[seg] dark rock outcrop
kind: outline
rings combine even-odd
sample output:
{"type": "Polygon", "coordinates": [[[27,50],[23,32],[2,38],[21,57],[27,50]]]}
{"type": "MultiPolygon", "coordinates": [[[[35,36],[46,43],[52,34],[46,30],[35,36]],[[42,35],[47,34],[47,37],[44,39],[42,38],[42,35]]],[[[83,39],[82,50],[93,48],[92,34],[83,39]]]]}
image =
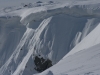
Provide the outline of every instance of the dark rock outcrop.
{"type": "Polygon", "coordinates": [[[44,59],[43,57],[41,58],[40,59],[37,55],[34,60],[34,62],[36,67],[34,69],[39,72],[41,72],[52,66],[52,61],[48,59],[44,59]]]}

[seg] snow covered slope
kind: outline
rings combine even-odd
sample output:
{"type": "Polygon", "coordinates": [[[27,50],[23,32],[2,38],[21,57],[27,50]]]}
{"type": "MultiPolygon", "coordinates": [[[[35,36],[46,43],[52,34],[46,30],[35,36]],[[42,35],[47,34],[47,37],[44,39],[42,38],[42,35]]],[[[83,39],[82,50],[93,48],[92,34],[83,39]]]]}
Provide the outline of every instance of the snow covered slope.
{"type": "Polygon", "coordinates": [[[63,59],[58,63],[52,67],[42,73],[38,74],[33,74],[36,75],[100,75],[100,65],[99,67],[100,63],[100,44],[99,44],[97,45],[96,45],[87,49],[85,49],[81,51],[74,53],[74,54],[63,59]]]}
{"type": "Polygon", "coordinates": [[[67,54],[66,55],[63,59],[62,59],[55,65],[42,73],[38,74],[33,74],[36,75],[99,75],[100,73],[100,65],[99,67],[100,63],[100,32],[99,34],[100,30],[100,24],[98,24],[98,26],[87,35],[81,42],[77,45],[67,54]]]}
{"type": "MultiPolygon", "coordinates": [[[[56,75],[56,74],[61,75],[61,73],[66,75],[67,71],[71,70],[72,70],[77,67],[81,67],[83,63],[82,64],[79,60],[80,66],[76,65],[73,62],[77,59],[72,60],[70,59],[74,59],[75,55],[77,57],[76,53],[78,52],[80,56],[83,54],[82,58],[86,54],[90,59],[93,54],[92,53],[89,57],[86,53],[86,51],[90,51],[90,49],[87,49],[91,47],[100,43],[99,34],[100,30],[100,13],[99,15],[100,7],[100,1],[98,0],[97,0],[98,2],[91,0],[92,1],[86,0],[84,1],[69,1],[43,5],[36,7],[17,7],[19,8],[13,7],[8,9],[8,8],[4,10],[4,9],[0,11],[0,75],[32,75],[36,73],[40,70],[41,71],[45,71],[41,74],[45,75],[45,72],[48,72],[42,69],[43,67],[43,63],[44,63],[48,60],[49,60],[48,64],[50,64],[49,63],[55,66],[51,68],[49,70],[50,75],[52,75],[52,72],[56,75]],[[58,69],[54,67],[58,67],[56,65],[59,67],[67,66],[69,67],[71,64],[75,66],[75,67],[70,68],[66,71],[62,69],[60,73],[60,68],[58,69]],[[36,57],[37,57],[42,60],[43,60],[42,64],[42,68],[40,65],[35,64],[36,57]],[[66,62],[68,57],[68,61],[72,61],[72,63],[68,65],[66,62]],[[59,72],[55,71],[59,70],[59,72]],[[84,51],[85,48],[86,50],[84,51]],[[60,66],[59,65],[61,62],[60,66]]],[[[48,65],[47,65],[45,69],[47,69],[49,65],[48,65]]],[[[88,59],[84,58],[84,61],[88,59]]],[[[76,70],[75,74],[78,74],[76,70]]],[[[71,74],[75,75],[73,74],[75,73],[68,73],[71,74]]],[[[96,48],[92,47],[94,48],[91,52],[96,48]]],[[[95,64],[94,61],[92,64],[95,64]]],[[[81,61],[81,58],[77,58],[80,59],[81,61]]],[[[90,65],[89,67],[91,67],[91,64],[90,65]]],[[[88,64],[87,60],[86,62],[88,64]]],[[[96,62],[99,63],[99,62],[100,61],[96,62]]]]}

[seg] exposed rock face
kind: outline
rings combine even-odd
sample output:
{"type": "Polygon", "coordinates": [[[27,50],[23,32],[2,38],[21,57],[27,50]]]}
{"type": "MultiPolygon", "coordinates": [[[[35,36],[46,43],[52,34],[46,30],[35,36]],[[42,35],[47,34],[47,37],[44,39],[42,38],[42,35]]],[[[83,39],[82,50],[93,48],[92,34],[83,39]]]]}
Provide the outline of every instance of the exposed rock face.
{"type": "Polygon", "coordinates": [[[38,58],[40,57],[36,56],[34,62],[36,66],[34,69],[39,72],[41,72],[52,66],[52,61],[48,59],[47,60],[42,57],[43,58],[38,58]]]}

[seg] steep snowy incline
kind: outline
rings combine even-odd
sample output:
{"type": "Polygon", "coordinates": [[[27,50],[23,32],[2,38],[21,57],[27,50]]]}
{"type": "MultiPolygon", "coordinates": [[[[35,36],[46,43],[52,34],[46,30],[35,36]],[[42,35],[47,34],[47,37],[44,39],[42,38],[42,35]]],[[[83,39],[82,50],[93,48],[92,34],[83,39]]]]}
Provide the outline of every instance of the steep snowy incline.
{"type": "Polygon", "coordinates": [[[23,59],[22,61],[16,70],[13,74],[13,75],[17,75],[22,74],[29,59],[33,53],[34,52],[35,42],[36,44],[39,40],[40,35],[41,33],[48,24],[52,18],[53,17],[51,17],[47,19],[42,22],[40,26],[36,29],[35,33],[31,40],[29,42],[29,51],[23,59]]]}
{"type": "MultiPolygon", "coordinates": [[[[38,72],[41,72],[45,70],[53,65],[56,67],[60,65],[60,67],[65,67],[63,66],[69,67],[69,65],[74,65],[74,62],[77,59],[74,59],[75,55],[77,57],[76,53],[81,53],[79,54],[81,56],[83,52],[83,58],[87,52],[84,51],[88,51],[92,52],[94,50],[90,51],[90,48],[90,47],[100,43],[100,33],[99,35],[100,29],[100,13],[99,15],[100,9],[100,1],[97,2],[92,0],[78,1],[69,1],[69,0],[66,2],[58,3],[41,6],[30,8],[23,8],[16,10],[15,10],[8,12],[0,12],[0,75],[32,75],[38,72]],[[71,64],[64,64],[70,62],[71,60],[72,62],[71,64]],[[34,61],[37,59],[38,57],[38,61],[34,61]],[[64,65],[61,66],[62,62],[64,65]],[[66,60],[68,57],[68,62],[66,60]],[[58,63],[57,65],[57,66],[54,64],[58,63]],[[44,62],[49,61],[46,63],[44,62]],[[65,54],[69,53],[68,54],[68,55],[65,54]],[[73,60],[70,59],[72,58],[73,60]],[[39,63],[41,64],[36,64],[39,63]]],[[[74,70],[72,69],[82,66],[81,62],[80,60],[79,62],[80,66],[75,65],[76,66],[69,69],[67,67],[66,71],[61,68],[56,69],[52,67],[49,72],[50,73],[52,74],[52,69],[54,70],[53,73],[60,75],[60,69],[63,74],[64,70],[66,74],[68,70],[69,74],[75,73],[71,71],[69,73],[69,70],[74,70]],[[56,71],[58,70],[59,72],[56,71]]],[[[92,60],[88,61],[86,61],[87,65],[92,60]]],[[[48,71],[49,69],[41,74],[45,75],[44,73],[48,71]]],[[[87,60],[85,57],[83,61],[87,60]]],[[[99,61],[96,60],[97,65],[99,61]]],[[[88,57],[91,58],[92,54],[88,57]]],[[[91,63],[95,65],[95,62],[91,63]]],[[[78,59],[82,60],[80,59],[82,58],[78,58],[78,59]]],[[[91,65],[87,67],[91,67],[91,65]]],[[[97,48],[99,48],[98,45],[97,48]]]]}
{"type": "Polygon", "coordinates": [[[41,33],[48,24],[50,21],[52,17],[50,18],[49,18],[43,21],[38,28],[34,31],[33,29],[27,28],[26,32],[23,36],[23,37],[20,42],[18,46],[14,52],[8,60],[0,69],[0,75],[9,75],[10,74],[9,69],[11,71],[11,75],[14,71],[14,74],[12,75],[17,75],[22,74],[26,65],[28,61],[32,55],[34,50],[35,42],[36,44],[39,40],[39,37],[41,33]],[[23,47],[28,43],[29,41],[29,43],[24,53],[20,55],[18,54],[21,53],[21,49],[23,49],[23,47]],[[25,56],[22,58],[20,57],[25,56]],[[19,67],[16,67],[17,66],[19,67]]]}
{"type": "Polygon", "coordinates": [[[100,32],[99,34],[100,30],[100,23],[84,38],[79,44],[78,44],[67,54],[56,64],[52,67],[42,73],[38,74],[33,74],[36,75],[49,75],[49,73],[53,73],[50,75],[86,75],[84,74],[89,75],[95,74],[94,75],[100,74],[100,65],[99,67],[100,63],[100,32]]]}
{"type": "Polygon", "coordinates": [[[52,67],[48,69],[42,73],[38,74],[32,74],[35,75],[100,75],[100,65],[99,67],[100,63],[100,44],[99,44],[97,45],[96,45],[90,48],[82,50],[73,54],[73,55],[67,57],[61,60],[62,61],[58,63],[52,67]]]}
{"type": "Polygon", "coordinates": [[[97,27],[93,30],[92,30],[90,34],[89,34],[76,46],[63,58],[67,58],[66,57],[73,54],[81,50],[86,49],[100,43],[100,32],[99,34],[100,30],[100,22],[97,27]]]}
{"type": "Polygon", "coordinates": [[[18,17],[14,17],[16,18],[5,19],[7,18],[0,18],[0,67],[5,63],[16,48],[19,43],[19,42],[23,35],[26,29],[27,28],[23,26],[20,22],[20,18],[18,17]]]}
{"type": "MultiPolygon", "coordinates": [[[[14,56],[18,56],[17,55],[21,50],[21,49],[23,46],[27,41],[25,40],[28,40],[30,36],[29,32],[31,32],[32,34],[33,30],[31,29],[27,29],[22,38],[17,46],[17,48],[15,49],[13,53],[12,52],[10,58],[8,58],[8,59],[5,63],[0,69],[0,75],[4,75],[3,74],[8,75],[10,70],[11,72],[12,70],[11,74],[16,68],[17,67],[12,67],[18,65],[20,61],[19,59],[21,59],[20,57],[17,62],[15,58],[17,58],[14,56]],[[13,64],[12,65],[12,63],[13,63],[13,64]],[[15,63],[17,64],[14,64],[15,63]],[[11,65],[13,66],[10,66],[11,65]],[[5,74],[5,73],[6,73],[7,74],[5,74]]],[[[24,55],[26,52],[28,51],[24,52],[24,55]]],[[[22,55],[23,57],[23,54],[22,55]]],[[[2,61],[3,61],[3,60],[2,59],[2,61]]]]}
{"type": "MultiPolygon", "coordinates": [[[[1,72],[0,73],[6,75],[6,74],[9,75],[13,73],[17,74],[16,72],[20,72],[20,71],[24,69],[17,70],[20,68],[19,64],[23,61],[27,59],[25,57],[27,53],[30,49],[36,50],[32,53],[35,57],[36,56],[40,54],[43,58],[48,59],[49,59],[53,62],[51,63],[54,64],[58,62],[64,55],[70,51],[70,48],[73,48],[77,43],[73,45],[73,44],[70,46],[71,43],[75,36],[76,36],[76,40],[77,39],[77,35],[76,34],[80,32],[81,34],[85,34],[83,33],[82,32],[83,28],[84,28],[86,23],[88,22],[87,19],[88,19],[87,17],[83,18],[79,18],[71,16],[65,15],[61,14],[63,15],[57,15],[52,18],[52,20],[50,20],[49,25],[38,34],[39,33],[34,33],[37,32],[37,28],[34,28],[34,25],[37,25],[40,23],[37,24],[33,23],[33,21],[29,23],[25,26],[30,27],[32,28],[27,28],[25,33],[24,34],[17,47],[14,51],[13,49],[14,53],[12,53],[14,54],[10,53],[11,57],[9,58],[10,57],[6,58],[9,60],[7,62],[2,60],[2,57],[1,60],[6,64],[1,65],[2,67],[0,69],[1,72]],[[34,38],[31,40],[30,40],[34,34],[35,35],[37,36],[39,35],[41,36],[36,39],[39,41],[34,43],[35,40],[34,38]],[[36,45],[34,47],[33,43],[34,44],[36,45]],[[15,69],[16,71],[15,73],[15,69]],[[41,39],[38,39],[39,38],[41,39]]],[[[26,64],[24,64],[29,67],[27,69],[26,67],[23,73],[23,75],[30,73],[30,75],[32,75],[32,73],[35,73],[34,66],[34,56],[32,60],[32,58],[28,59],[27,65],[26,64]],[[31,67],[31,72],[30,70],[31,67]],[[33,66],[30,66],[31,65],[33,66]]],[[[41,24],[39,27],[37,26],[38,27],[38,31],[42,26],[41,24]]],[[[99,20],[98,19],[95,19],[91,21],[94,22],[94,20],[98,20],[97,22],[99,22],[99,20]]],[[[43,21],[43,24],[45,24],[47,23],[43,21]]],[[[4,58],[5,58],[2,54],[0,55],[4,58]]],[[[91,26],[90,29],[93,26],[89,25],[91,26]]],[[[11,51],[10,48],[9,51],[11,51]]],[[[25,67],[24,65],[23,67],[25,67]]],[[[81,37],[80,38],[81,40],[81,37]]]]}

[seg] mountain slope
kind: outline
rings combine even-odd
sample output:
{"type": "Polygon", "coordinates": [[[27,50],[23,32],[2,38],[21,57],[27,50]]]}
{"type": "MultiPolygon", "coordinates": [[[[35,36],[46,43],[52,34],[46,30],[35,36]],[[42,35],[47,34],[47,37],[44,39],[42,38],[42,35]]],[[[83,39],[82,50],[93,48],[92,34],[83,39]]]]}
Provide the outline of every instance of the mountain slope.
{"type": "MultiPolygon", "coordinates": [[[[65,60],[68,58],[68,61],[71,61],[70,59],[72,59],[76,56],[75,53],[80,52],[79,54],[82,58],[87,53],[84,50],[88,48],[100,43],[99,36],[99,31],[100,27],[99,22],[100,24],[99,4],[100,2],[92,1],[67,1],[66,3],[62,2],[50,4],[43,5],[36,7],[27,7],[9,8],[12,10],[5,12],[4,10],[0,12],[0,41],[0,68],[0,75],[32,75],[38,72],[44,72],[41,74],[45,75],[44,73],[50,70],[52,70],[48,72],[52,75],[54,72],[54,75],[57,74],[59,75],[60,73],[64,74],[64,71],[67,74],[67,71],[58,69],[56,68],[59,63],[62,63],[60,64],[61,66],[60,67],[68,66],[68,64],[62,64],[67,62],[65,60]],[[47,64],[49,64],[54,65],[54,69],[53,67],[51,68],[46,71],[44,70],[50,67],[50,65],[47,65],[45,68],[42,66],[47,64]],[[37,56],[38,60],[37,62],[35,62],[37,56]],[[82,51],[79,50],[83,50],[83,55],[83,56],[81,56],[82,55],[82,51]],[[46,64],[46,61],[50,61],[48,62],[46,64]],[[37,63],[41,63],[39,64],[35,64],[37,63]],[[55,71],[59,70],[59,72],[55,71]]],[[[73,63],[76,59],[72,61],[73,62],[69,65],[74,65],[76,66],[71,68],[66,70],[71,70],[78,67],[78,66],[73,63]]],[[[82,64],[81,61],[78,62],[80,63],[79,67],[83,65],[82,64]]],[[[74,74],[74,73],[72,73],[68,72],[68,74],[74,74]]],[[[92,54],[88,57],[91,58],[92,54]]],[[[85,57],[84,60],[88,60],[85,57]]],[[[77,75],[77,71],[75,71],[75,75],[76,73],[77,75]]],[[[96,48],[94,47],[93,51],[96,48]]],[[[77,58],[80,59],[82,59],[81,58],[77,58]]]]}
{"type": "Polygon", "coordinates": [[[58,63],[52,67],[42,73],[38,74],[33,74],[36,75],[99,75],[100,73],[100,65],[99,67],[100,63],[100,44],[96,45],[90,48],[83,50],[80,51],[75,53],[74,54],[63,59],[58,63]]]}
{"type": "Polygon", "coordinates": [[[100,36],[100,33],[97,32],[100,32],[100,24],[98,24],[98,26],[87,35],[81,42],[77,45],[67,54],[66,53],[66,57],[65,55],[63,59],[62,59],[55,65],[42,73],[38,74],[34,74],[37,75],[50,75],[48,74],[53,75],[93,75],[91,74],[97,75],[97,74],[99,75],[100,73],[100,69],[99,64],[100,66],[100,60],[99,62],[100,58],[100,46],[99,48],[100,44],[100,38],[99,40],[100,36]],[[51,73],[53,74],[50,74],[51,73]]]}

